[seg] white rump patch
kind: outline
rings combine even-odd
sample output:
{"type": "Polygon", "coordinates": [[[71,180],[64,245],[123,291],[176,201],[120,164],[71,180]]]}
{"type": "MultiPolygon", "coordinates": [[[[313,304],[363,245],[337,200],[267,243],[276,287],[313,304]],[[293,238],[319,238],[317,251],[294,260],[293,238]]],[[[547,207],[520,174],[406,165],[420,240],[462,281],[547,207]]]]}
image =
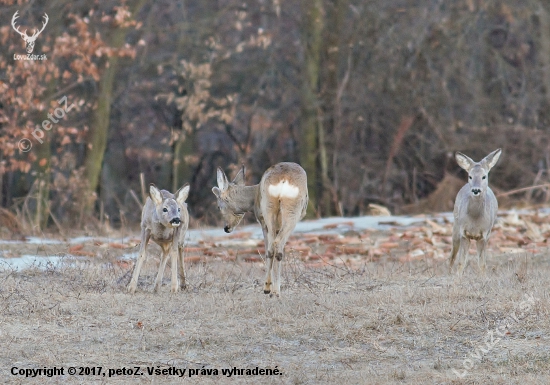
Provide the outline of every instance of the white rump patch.
{"type": "Polygon", "coordinates": [[[299,188],[291,184],[286,180],[281,180],[278,184],[274,185],[268,185],[268,192],[270,196],[282,198],[285,197],[290,198],[294,198],[298,196],[299,192],[299,188]]]}

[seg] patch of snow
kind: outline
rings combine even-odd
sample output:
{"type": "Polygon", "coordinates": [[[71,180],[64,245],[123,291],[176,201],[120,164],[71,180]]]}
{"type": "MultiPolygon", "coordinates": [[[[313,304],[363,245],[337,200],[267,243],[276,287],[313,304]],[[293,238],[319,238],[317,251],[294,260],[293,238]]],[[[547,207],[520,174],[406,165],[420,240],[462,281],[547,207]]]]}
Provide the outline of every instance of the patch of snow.
{"type": "Polygon", "coordinates": [[[14,270],[22,270],[27,269],[31,267],[36,267],[41,270],[46,270],[50,266],[56,266],[60,264],[62,260],[66,258],[65,256],[44,256],[24,255],[17,258],[12,258],[8,259],[0,258],[0,268],[14,270]]]}

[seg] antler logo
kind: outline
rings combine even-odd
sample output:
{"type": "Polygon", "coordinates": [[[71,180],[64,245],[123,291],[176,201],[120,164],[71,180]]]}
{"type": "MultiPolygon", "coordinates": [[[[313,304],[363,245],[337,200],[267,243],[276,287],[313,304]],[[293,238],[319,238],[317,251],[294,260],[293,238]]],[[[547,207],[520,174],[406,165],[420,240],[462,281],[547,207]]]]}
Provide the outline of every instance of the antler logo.
{"type": "Polygon", "coordinates": [[[35,31],[32,36],[28,36],[26,32],[27,30],[23,32],[19,31],[19,27],[16,27],[15,22],[18,17],[18,10],[13,16],[11,23],[14,30],[18,32],[26,43],[26,50],[28,54],[32,53],[34,48],[36,39],[44,29],[48,22],[49,18],[46,12],[43,16],[45,20],[42,27],[39,31],[35,29],[35,31]]]}

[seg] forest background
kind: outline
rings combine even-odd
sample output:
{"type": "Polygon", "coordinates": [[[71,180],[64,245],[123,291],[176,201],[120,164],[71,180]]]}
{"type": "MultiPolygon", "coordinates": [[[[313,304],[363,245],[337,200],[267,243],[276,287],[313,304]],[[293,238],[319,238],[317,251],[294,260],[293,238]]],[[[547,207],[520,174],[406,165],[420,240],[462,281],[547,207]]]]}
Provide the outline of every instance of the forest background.
{"type": "Polygon", "coordinates": [[[265,169],[279,161],[297,161],[308,171],[310,217],[368,215],[370,203],[382,205],[397,213],[451,211],[455,194],[466,179],[452,156],[458,150],[477,160],[499,147],[504,155],[491,173],[491,183],[503,205],[548,204],[550,153],[550,3],[543,0],[456,0],[297,0],[75,1],[57,0],[45,2],[1,0],[0,9],[0,204],[4,220],[37,232],[49,228],[90,229],[138,224],[143,196],[141,180],[173,191],[185,183],[191,183],[189,206],[192,219],[208,226],[220,220],[211,190],[218,165],[233,176],[242,163],[246,166],[248,183],[257,183],[265,169]],[[25,42],[14,27],[30,36],[44,24],[48,14],[47,24],[36,40],[33,55],[46,55],[47,60],[18,60],[26,55],[25,42]]]}

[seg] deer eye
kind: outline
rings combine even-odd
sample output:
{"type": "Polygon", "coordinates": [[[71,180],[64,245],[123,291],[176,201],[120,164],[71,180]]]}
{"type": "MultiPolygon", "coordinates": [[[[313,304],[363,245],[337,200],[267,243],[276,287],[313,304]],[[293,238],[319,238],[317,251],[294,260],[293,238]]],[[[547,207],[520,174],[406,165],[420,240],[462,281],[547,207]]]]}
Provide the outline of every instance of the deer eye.
{"type": "Polygon", "coordinates": [[[469,179],[472,180],[472,176],[469,176],[469,179]]]}
{"type": "Polygon", "coordinates": [[[486,176],[483,176],[482,179],[486,179],[486,176]]]}
{"type": "Polygon", "coordinates": [[[163,212],[168,212],[168,209],[167,208],[163,208],[163,212]]]}

